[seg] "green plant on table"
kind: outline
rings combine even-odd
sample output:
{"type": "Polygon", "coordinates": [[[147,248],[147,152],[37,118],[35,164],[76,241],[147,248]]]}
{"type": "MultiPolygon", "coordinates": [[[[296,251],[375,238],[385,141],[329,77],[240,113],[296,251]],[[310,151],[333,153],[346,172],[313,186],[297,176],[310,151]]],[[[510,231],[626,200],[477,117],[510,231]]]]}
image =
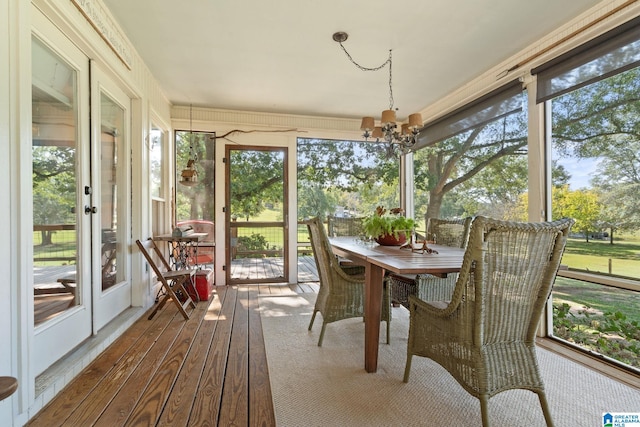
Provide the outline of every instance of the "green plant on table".
{"type": "Polygon", "coordinates": [[[384,207],[378,206],[374,214],[364,218],[363,223],[363,229],[366,235],[373,238],[388,235],[392,235],[397,239],[401,233],[410,233],[415,227],[415,220],[404,217],[404,211],[400,208],[391,209],[388,214],[384,207]]]}

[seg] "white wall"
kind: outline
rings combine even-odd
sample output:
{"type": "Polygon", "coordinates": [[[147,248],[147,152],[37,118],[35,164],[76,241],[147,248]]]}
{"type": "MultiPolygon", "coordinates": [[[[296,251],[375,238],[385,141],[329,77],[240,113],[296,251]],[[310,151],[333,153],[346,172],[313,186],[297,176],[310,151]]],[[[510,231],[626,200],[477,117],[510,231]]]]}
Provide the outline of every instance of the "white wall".
{"type": "MultiPolygon", "coordinates": [[[[11,254],[11,239],[1,239],[0,244],[0,259],[8,261],[5,266],[10,274],[0,283],[0,340],[3,344],[0,348],[0,376],[15,376],[15,368],[13,364],[13,356],[15,345],[15,338],[12,325],[12,305],[12,299],[15,298],[13,269],[14,258],[11,254]]],[[[0,157],[0,171],[4,171],[1,175],[5,184],[3,188],[7,189],[11,187],[10,176],[10,168],[12,153],[10,142],[10,78],[0,79],[0,152],[7,154],[0,157]]],[[[10,47],[8,35],[9,27],[12,21],[9,6],[9,0],[0,0],[0,76],[10,76],[10,47]]],[[[0,191],[0,219],[0,235],[10,236],[11,224],[10,209],[11,191],[0,191]]],[[[0,420],[11,420],[13,399],[10,398],[0,402],[0,420]]]]}
{"type": "MultiPolygon", "coordinates": [[[[145,219],[149,208],[147,156],[144,149],[150,128],[150,109],[159,122],[170,123],[170,104],[155,80],[135,50],[125,38],[123,44],[130,54],[128,66],[120,60],[72,1],[44,0],[0,0],[0,153],[0,176],[4,190],[0,192],[0,236],[0,256],[3,262],[5,280],[0,281],[0,376],[13,376],[19,379],[20,387],[14,395],[0,402],[0,426],[22,425],[54,396],[79,370],[63,372],[44,393],[35,395],[35,378],[29,366],[29,344],[33,336],[33,291],[30,285],[31,270],[30,245],[33,226],[30,213],[31,199],[30,151],[31,143],[31,43],[32,16],[40,10],[74,43],[91,59],[97,63],[132,98],[132,147],[134,203],[132,218],[133,235],[149,233],[150,221],[145,219]]],[[[137,251],[131,250],[134,289],[133,304],[148,307],[154,302],[148,287],[148,275],[137,251]]],[[[104,8],[100,0],[87,0],[83,2],[97,8],[104,8]]],[[[116,24],[112,30],[122,33],[116,24]]],[[[105,16],[108,21],[110,16],[107,10],[105,16]]]]}

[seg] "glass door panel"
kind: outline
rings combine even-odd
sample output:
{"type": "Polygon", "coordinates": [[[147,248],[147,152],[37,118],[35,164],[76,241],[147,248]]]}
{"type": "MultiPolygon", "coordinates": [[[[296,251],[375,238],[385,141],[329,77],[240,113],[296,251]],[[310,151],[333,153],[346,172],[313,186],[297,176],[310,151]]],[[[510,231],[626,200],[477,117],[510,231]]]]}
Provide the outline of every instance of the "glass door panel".
{"type": "Polygon", "coordinates": [[[105,94],[101,92],[101,128],[99,148],[100,152],[100,164],[101,178],[100,182],[101,244],[100,252],[101,280],[102,292],[123,280],[122,273],[118,274],[118,254],[116,250],[118,223],[118,187],[117,183],[118,153],[118,142],[124,131],[124,110],[105,94]]]}
{"type": "Polygon", "coordinates": [[[88,167],[89,151],[82,137],[87,129],[83,123],[88,122],[88,59],[69,42],[54,31],[51,38],[64,47],[58,49],[36,37],[32,38],[32,191],[33,213],[33,257],[34,323],[35,333],[33,359],[35,372],[39,373],[91,335],[91,292],[88,286],[91,261],[89,256],[90,216],[84,214],[84,206],[88,200],[83,187],[88,181],[88,167]],[[67,54],[64,58],[56,50],[67,54]]]}
{"type": "Polygon", "coordinates": [[[92,69],[94,101],[92,112],[94,116],[94,137],[92,143],[92,155],[93,159],[92,178],[94,191],[93,204],[94,222],[99,225],[99,229],[93,228],[94,278],[94,331],[98,330],[122,311],[131,306],[131,287],[127,272],[127,255],[125,250],[130,234],[130,222],[127,217],[130,210],[130,165],[129,156],[125,155],[129,150],[129,118],[130,100],[127,95],[108,79],[97,67],[93,65],[92,69]]]}
{"type": "Polygon", "coordinates": [[[226,202],[226,248],[226,280],[228,284],[248,283],[288,282],[288,225],[287,221],[288,203],[286,180],[287,160],[287,151],[283,148],[226,146],[226,173],[229,186],[226,202]]]}
{"type": "Polygon", "coordinates": [[[78,157],[77,140],[77,72],[39,41],[33,40],[32,119],[33,214],[34,234],[34,269],[35,309],[34,324],[38,325],[80,304],[76,276],[78,261],[76,202],[79,184],[76,163],[78,157]]]}

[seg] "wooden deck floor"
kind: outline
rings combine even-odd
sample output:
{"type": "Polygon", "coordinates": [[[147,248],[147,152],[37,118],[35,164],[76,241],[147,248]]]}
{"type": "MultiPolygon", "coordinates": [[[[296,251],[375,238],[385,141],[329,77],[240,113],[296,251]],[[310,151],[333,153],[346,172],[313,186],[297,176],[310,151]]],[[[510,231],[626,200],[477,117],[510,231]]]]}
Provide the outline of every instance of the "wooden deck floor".
{"type": "MultiPolygon", "coordinates": [[[[247,258],[232,261],[232,277],[239,278],[262,279],[284,276],[284,263],[282,258],[252,259],[247,258]]],[[[52,292],[37,294],[34,299],[34,323],[38,325],[58,315],[74,305],[74,299],[73,294],[52,292]]],[[[34,273],[34,281],[37,288],[63,288],[56,279],[72,274],[75,270],[75,266],[63,266],[40,268],[34,273]]],[[[313,256],[298,256],[298,274],[297,281],[301,284],[318,282],[317,270],[313,256]]]]}
{"type": "MultiPolygon", "coordinates": [[[[271,257],[269,258],[241,258],[233,260],[231,264],[231,271],[230,275],[232,279],[248,279],[255,280],[257,279],[280,278],[284,277],[284,258],[271,257]]],[[[299,256],[297,261],[298,269],[298,274],[297,281],[302,283],[313,282],[318,282],[317,270],[313,256],[299,256]]]]}
{"type": "Polygon", "coordinates": [[[162,425],[183,426],[276,425],[260,317],[257,310],[259,293],[266,294],[300,292],[317,292],[317,284],[218,287],[210,302],[199,302],[189,320],[185,322],[172,305],[168,304],[151,321],[143,316],[81,373],[58,395],[29,422],[30,426],[114,426],[162,425]]]}

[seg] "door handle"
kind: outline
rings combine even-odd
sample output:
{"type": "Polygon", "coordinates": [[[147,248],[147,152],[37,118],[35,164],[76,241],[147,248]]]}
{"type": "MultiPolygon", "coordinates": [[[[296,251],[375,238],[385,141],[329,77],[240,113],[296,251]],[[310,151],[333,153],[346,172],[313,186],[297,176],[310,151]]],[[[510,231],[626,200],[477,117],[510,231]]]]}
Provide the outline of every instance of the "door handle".
{"type": "Polygon", "coordinates": [[[97,213],[97,209],[95,206],[91,207],[87,205],[85,205],[84,209],[84,213],[87,215],[91,214],[95,214],[97,213]]]}

